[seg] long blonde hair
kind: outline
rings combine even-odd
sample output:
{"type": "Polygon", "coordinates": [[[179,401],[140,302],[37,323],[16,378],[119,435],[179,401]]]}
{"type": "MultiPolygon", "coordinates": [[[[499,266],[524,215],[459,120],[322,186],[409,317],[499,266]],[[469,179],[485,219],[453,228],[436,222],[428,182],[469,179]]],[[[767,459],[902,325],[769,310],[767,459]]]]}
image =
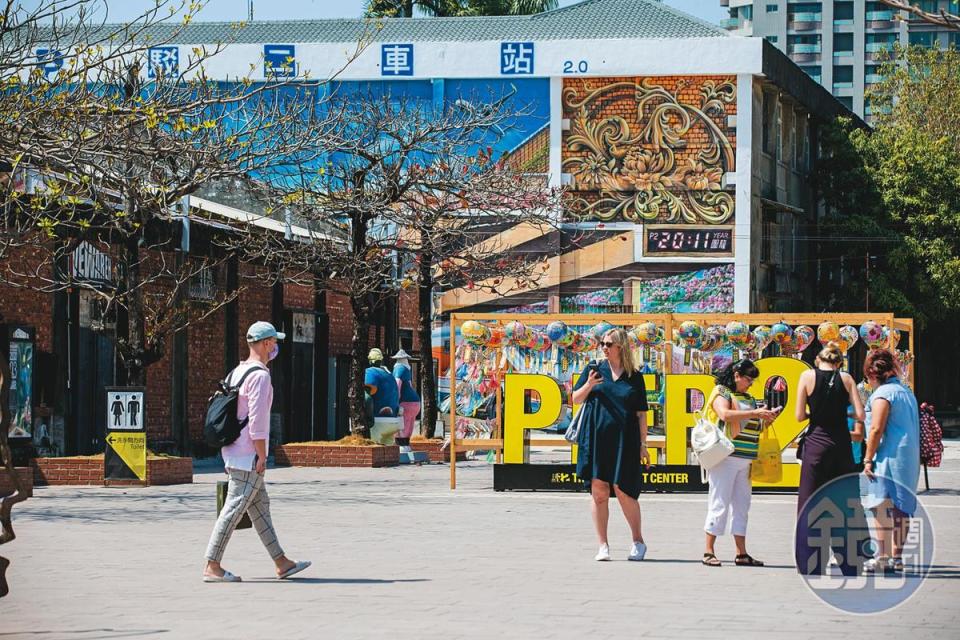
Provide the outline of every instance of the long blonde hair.
{"type": "Polygon", "coordinates": [[[634,360],[632,350],[627,337],[626,331],[622,328],[613,328],[603,335],[602,340],[608,339],[616,344],[620,347],[621,360],[625,373],[629,376],[637,372],[638,368],[634,360]]]}

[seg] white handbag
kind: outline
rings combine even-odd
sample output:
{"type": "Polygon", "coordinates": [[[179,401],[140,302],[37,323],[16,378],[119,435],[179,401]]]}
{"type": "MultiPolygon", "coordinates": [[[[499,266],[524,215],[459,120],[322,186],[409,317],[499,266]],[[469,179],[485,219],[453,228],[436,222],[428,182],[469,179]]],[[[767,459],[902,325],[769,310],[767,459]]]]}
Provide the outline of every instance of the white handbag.
{"type": "Polygon", "coordinates": [[[700,415],[691,433],[691,446],[701,467],[707,470],[711,469],[728,457],[734,452],[734,446],[722,429],[708,420],[704,416],[700,415]]]}
{"type": "Polygon", "coordinates": [[[564,434],[564,438],[569,442],[576,444],[577,443],[583,414],[584,414],[584,407],[586,403],[580,406],[575,414],[572,418],[564,434]]]}

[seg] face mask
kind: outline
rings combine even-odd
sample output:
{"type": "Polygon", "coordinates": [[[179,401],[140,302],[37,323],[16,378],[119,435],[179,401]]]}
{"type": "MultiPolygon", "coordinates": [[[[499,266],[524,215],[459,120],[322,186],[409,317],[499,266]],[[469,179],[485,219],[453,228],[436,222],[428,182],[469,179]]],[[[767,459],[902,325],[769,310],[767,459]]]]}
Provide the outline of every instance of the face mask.
{"type": "Polygon", "coordinates": [[[279,352],[279,345],[275,344],[271,350],[268,355],[268,361],[272,361],[273,360],[278,356],[279,352]]]}

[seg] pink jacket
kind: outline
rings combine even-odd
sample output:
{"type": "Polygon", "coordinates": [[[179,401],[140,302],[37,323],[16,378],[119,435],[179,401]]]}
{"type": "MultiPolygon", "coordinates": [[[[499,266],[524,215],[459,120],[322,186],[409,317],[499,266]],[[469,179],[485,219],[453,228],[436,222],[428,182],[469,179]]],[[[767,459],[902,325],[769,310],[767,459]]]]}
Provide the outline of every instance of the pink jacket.
{"type": "Polygon", "coordinates": [[[270,373],[261,365],[244,362],[230,375],[232,385],[251,367],[261,367],[260,371],[255,371],[248,376],[240,389],[238,400],[237,416],[240,421],[249,416],[249,420],[234,443],[224,446],[221,451],[225,459],[255,455],[254,440],[265,440],[269,455],[270,412],[272,407],[273,391],[270,373]]]}

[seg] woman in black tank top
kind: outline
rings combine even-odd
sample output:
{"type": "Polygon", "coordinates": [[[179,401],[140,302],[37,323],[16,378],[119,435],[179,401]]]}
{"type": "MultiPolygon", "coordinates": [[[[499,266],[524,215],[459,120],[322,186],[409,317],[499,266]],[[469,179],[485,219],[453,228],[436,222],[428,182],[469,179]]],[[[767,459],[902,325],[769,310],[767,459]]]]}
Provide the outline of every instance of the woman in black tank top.
{"type": "MultiPolygon", "coordinates": [[[[800,378],[795,417],[802,422],[809,418],[809,424],[800,441],[798,456],[802,463],[798,495],[798,514],[817,489],[834,479],[856,471],[851,445],[851,434],[847,426],[848,406],[853,406],[856,423],[854,439],[863,440],[864,409],[852,377],[847,373],[840,371],[844,356],[834,342],[830,343],[817,356],[815,369],[803,373],[800,378]]],[[[797,544],[798,570],[806,574],[808,553],[801,549],[801,537],[798,529],[797,544]]],[[[819,565],[815,572],[820,574],[819,565]]]]}

